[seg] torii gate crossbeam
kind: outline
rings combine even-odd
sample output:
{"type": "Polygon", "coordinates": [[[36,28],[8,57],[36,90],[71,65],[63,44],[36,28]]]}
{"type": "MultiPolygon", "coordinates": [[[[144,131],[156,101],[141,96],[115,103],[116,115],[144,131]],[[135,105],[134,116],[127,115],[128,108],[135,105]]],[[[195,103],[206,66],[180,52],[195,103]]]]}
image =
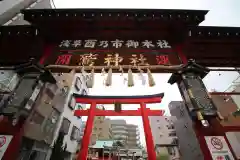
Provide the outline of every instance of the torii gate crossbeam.
{"type": "MultiPolygon", "coordinates": [[[[96,108],[94,116],[95,115],[96,116],[142,116],[142,114],[141,109],[135,110],[122,110],[121,112],[117,112],[113,110],[103,110],[97,109],[96,108]]],[[[164,114],[164,110],[151,110],[148,108],[146,108],[146,112],[148,115],[149,116],[157,116],[162,115],[164,114]]],[[[84,116],[88,116],[89,114],[89,109],[85,110],[75,110],[74,115],[79,117],[84,116]]]]}
{"type": "Polygon", "coordinates": [[[76,110],[74,114],[77,116],[88,116],[85,129],[80,151],[78,156],[78,160],[86,160],[87,158],[88,150],[88,146],[89,144],[92,131],[92,128],[95,116],[103,115],[112,116],[138,116],[142,116],[144,130],[148,155],[148,159],[152,160],[156,160],[156,153],[154,148],[154,144],[149,121],[148,116],[161,116],[165,113],[161,110],[154,110],[154,111],[146,108],[146,104],[149,103],[160,103],[165,93],[161,93],[159,94],[143,96],[93,96],[74,94],[73,95],[76,99],[77,104],[78,103],[84,103],[91,104],[90,109],[86,110],[76,110]],[[115,104],[113,103],[132,104],[140,104],[140,109],[133,111],[135,110],[127,110],[119,112],[109,111],[104,110],[100,111],[101,110],[96,109],[96,105],[99,104],[115,104]]]}

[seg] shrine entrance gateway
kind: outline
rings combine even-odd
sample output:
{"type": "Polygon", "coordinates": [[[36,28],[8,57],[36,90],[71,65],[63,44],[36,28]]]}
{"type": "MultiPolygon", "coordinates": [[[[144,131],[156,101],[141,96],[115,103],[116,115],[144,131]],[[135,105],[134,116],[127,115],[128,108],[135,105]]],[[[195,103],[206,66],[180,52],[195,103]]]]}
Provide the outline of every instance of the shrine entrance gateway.
{"type": "Polygon", "coordinates": [[[161,93],[159,94],[143,96],[91,96],[74,94],[77,103],[85,103],[90,104],[90,109],[84,110],[75,110],[74,116],[88,116],[85,129],[84,134],[81,145],[81,149],[78,156],[78,160],[85,160],[87,159],[88,151],[88,147],[90,140],[90,136],[91,136],[94,119],[95,116],[141,116],[143,121],[143,125],[145,134],[146,143],[148,155],[148,159],[152,160],[156,160],[156,155],[154,147],[154,144],[152,136],[151,129],[149,122],[148,116],[161,116],[165,113],[164,112],[163,110],[151,110],[147,108],[146,109],[146,104],[151,103],[160,103],[164,95],[165,94],[161,93]],[[120,109],[117,110],[115,105],[115,111],[107,110],[101,110],[96,108],[97,103],[98,104],[140,104],[140,109],[134,110],[125,110],[123,111],[120,109]]]}

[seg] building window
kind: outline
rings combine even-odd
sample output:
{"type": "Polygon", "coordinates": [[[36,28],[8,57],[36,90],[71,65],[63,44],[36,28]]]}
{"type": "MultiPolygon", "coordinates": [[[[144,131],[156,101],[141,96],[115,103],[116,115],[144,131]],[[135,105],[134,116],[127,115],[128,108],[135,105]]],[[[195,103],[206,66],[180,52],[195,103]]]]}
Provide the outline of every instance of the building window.
{"type": "Polygon", "coordinates": [[[76,101],[74,96],[72,95],[71,94],[68,105],[69,107],[69,108],[73,110],[74,109],[76,105],[76,101]]]}
{"type": "Polygon", "coordinates": [[[53,91],[48,88],[47,87],[45,91],[46,95],[48,95],[49,98],[52,99],[54,98],[54,93],[52,92],[53,91]]]}
{"type": "Polygon", "coordinates": [[[63,86],[65,87],[61,88],[61,93],[64,97],[65,96],[68,94],[69,88],[68,86],[63,86]]]}
{"type": "Polygon", "coordinates": [[[14,106],[19,107],[25,106],[28,101],[30,98],[35,88],[36,83],[36,79],[35,78],[37,77],[24,77],[20,82],[17,87],[15,91],[15,93],[12,100],[10,105],[14,106]]]}
{"type": "Polygon", "coordinates": [[[172,147],[167,147],[168,153],[173,156],[177,155],[176,154],[176,152],[174,148],[172,147]]]}
{"type": "Polygon", "coordinates": [[[70,125],[70,121],[66,118],[63,118],[63,119],[60,131],[61,131],[66,134],[68,134],[69,129],[70,125]]]}
{"type": "Polygon", "coordinates": [[[79,76],[78,78],[77,76],[75,84],[75,88],[78,92],[81,88],[82,82],[79,76]]]}
{"type": "Polygon", "coordinates": [[[176,136],[176,132],[174,131],[172,132],[170,132],[169,135],[171,137],[175,137],[176,136]]]}
{"type": "Polygon", "coordinates": [[[81,94],[83,95],[87,95],[87,91],[84,89],[83,89],[81,94]]]}
{"type": "Polygon", "coordinates": [[[44,120],[44,116],[43,116],[37,112],[35,111],[32,116],[30,120],[32,122],[36,124],[42,124],[44,120]]]}
{"type": "Polygon", "coordinates": [[[78,140],[80,135],[80,130],[75,126],[73,126],[71,134],[71,140],[78,140]]]}
{"type": "Polygon", "coordinates": [[[44,95],[44,103],[47,104],[51,104],[53,99],[52,97],[51,99],[50,95],[49,97],[47,93],[45,97],[44,95]]]}
{"type": "Polygon", "coordinates": [[[103,137],[102,133],[100,132],[98,135],[98,137],[103,137]]]}
{"type": "MultiPolygon", "coordinates": [[[[76,107],[77,110],[83,110],[83,108],[81,104],[78,104],[76,107]]],[[[77,116],[78,119],[81,119],[81,116],[77,116]]]]}
{"type": "Polygon", "coordinates": [[[50,95],[49,96],[53,98],[58,89],[58,86],[56,84],[52,84],[48,83],[47,82],[46,87],[50,95]]]}
{"type": "Polygon", "coordinates": [[[55,109],[54,108],[51,114],[48,118],[43,128],[43,132],[49,134],[47,135],[52,135],[56,127],[56,125],[60,115],[60,112],[55,109]]]}
{"type": "Polygon", "coordinates": [[[167,125],[167,128],[170,129],[174,129],[174,126],[172,125],[167,125]]]}
{"type": "Polygon", "coordinates": [[[179,143],[178,138],[173,138],[172,142],[170,143],[173,145],[178,145],[179,143]]]}

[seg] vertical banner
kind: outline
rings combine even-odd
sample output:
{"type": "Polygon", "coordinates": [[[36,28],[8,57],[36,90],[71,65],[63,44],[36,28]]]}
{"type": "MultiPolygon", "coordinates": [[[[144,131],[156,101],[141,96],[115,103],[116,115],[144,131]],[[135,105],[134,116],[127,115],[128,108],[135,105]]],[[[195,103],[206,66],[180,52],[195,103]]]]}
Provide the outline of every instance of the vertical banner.
{"type": "Polygon", "coordinates": [[[211,154],[213,160],[234,160],[234,158],[232,154],[224,137],[225,136],[205,136],[205,139],[209,150],[211,154]]]}

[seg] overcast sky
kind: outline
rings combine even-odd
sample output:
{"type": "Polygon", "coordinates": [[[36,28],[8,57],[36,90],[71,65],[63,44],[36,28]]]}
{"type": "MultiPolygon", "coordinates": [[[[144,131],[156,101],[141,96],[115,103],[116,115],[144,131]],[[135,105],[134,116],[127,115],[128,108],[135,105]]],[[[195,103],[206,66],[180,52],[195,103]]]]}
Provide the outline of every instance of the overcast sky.
{"type": "Polygon", "coordinates": [[[130,0],[54,0],[54,5],[55,3],[56,8],[142,8],[153,9],[151,8],[160,9],[191,9],[210,10],[206,17],[206,20],[200,25],[221,26],[236,26],[234,27],[240,26],[240,9],[239,11],[240,4],[240,0],[150,0],[144,1],[134,0],[128,1],[130,0]]]}
{"type": "MultiPolygon", "coordinates": [[[[77,0],[54,0],[54,3],[57,8],[144,8],[167,9],[193,9],[210,10],[206,17],[205,21],[201,23],[201,25],[208,26],[225,26],[240,27],[240,0],[172,0],[153,0],[143,1],[131,0],[133,1],[125,0],[118,1],[106,0],[89,0],[85,1],[77,0]]],[[[130,88],[123,84],[123,78],[119,74],[113,75],[113,85],[110,87],[106,87],[103,85],[104,77],[97,75],[95,83],[94,88],[90,90],[90,94],[95,95],[141,95],[154,94],[164,92],[165,96],[161,104],[154,104],[150,105],[151,109],[162,109],[166,110],[166,114],[169,115],[169,112],[167,108],[169,102],[171,101],[182,100],[176,85],[172,85],[166,84],[171,74],[155,74],[154,77],[156,82],[156,86],[152,87],[148,87],[147,85],[143,86],[137,75],[134,75],[136,84],[134,87],[130,88]]],[[[239,75],[236,73],[225,73],[215,72],[208,75],[204,80],[205,83],[208,89],[216,89],[220,91],[227,89],[231,81],[235,79],[239,75]]],[[[141,118],[139,117],[110,117],[115,119],[118,118],[122,118],[126,119],[128,123],[136,124],[139,125],[141,137],[141,142],[145,145],[144,135],[141,118]]],[[[124,109],[135,109],[139,106],[133,105],[123,105],[124,109]]],[[[112,106],[105,106],[109,109],[110,107],[112,110],[112,106]]]]}

